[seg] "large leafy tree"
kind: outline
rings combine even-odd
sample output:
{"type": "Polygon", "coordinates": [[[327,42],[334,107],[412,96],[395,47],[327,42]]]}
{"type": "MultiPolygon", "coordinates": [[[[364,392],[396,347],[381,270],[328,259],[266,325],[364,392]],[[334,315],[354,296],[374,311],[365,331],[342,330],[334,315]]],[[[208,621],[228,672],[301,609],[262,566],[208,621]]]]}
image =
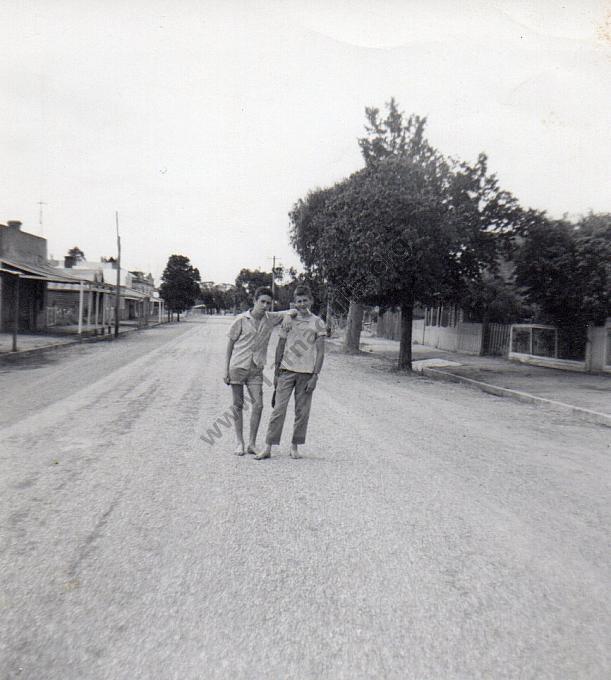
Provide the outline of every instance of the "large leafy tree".
{"type": "Polygon", "coordinates": [[[351,303],[350,292],[344,282],[348,279],[349,273],[345,247],[345,235],[341,225],[337,219],[338,199],[345,187],[346,181],[325,189],[318,188],[309,192],[305,198],[297,201],[289,214],[291,223],[290,234],[291,244],[299,255],[306,270],[303,277],[311,287],[319,304],[331,308],[335,313],[346,314],[351,303]]]}
{"type": "Polygon", "coordinates": [[[169,311],[177,314],[177,319],[180,320],[180,314],[194,305],[200,295],[200,284],[201,278],[198,269],[193,267],[186,256],[173,254],[169,258],[162,276],[162,283],[160,287],[160,294],[167,306],[169,311]]]}
{"type": "Polygon", "coordinates": [[[476,285],[484,270],[494,273],[503,244],[508,251],[511,238],[520,228],[522,213],[515,199],[500,188],[496,177],[488,172],[486,155],[481,154],[473,165],[444,158],[427,140],[425,134],[426,119],[413,115],[406,118],[392,99],[387,105],[386,118],[381,118],[379,109],[367,108],[366,136],[359,141],[366,167],[332,188],[315,190],[296,205],[290,215],[292,242],[307,268],[319,270],[338,294],[350,300],[350,322],[347,335],[358,348],[361,302],[400,306],[402,313],[402,327],[399,368],[411,368],[411,334],[414,303],[433,304],[441,300],[460,300],[469,286],[476,285]]]}
{"type": "Polygon", "coordinates": [[[331,248],[333,243],[340,242],[344,244],[341,251],[343,258],[341,287],[352,301],[380,303],[386,306],[398,305],[402,312],[402,328],[399,368],[411,368],[411,338],[412,310],[416,302],[429,302],[449,285],[450,258],[460,249],[450,225],[441,185],[432,181],[422,166],[408,157],[389,157],[354,174],[339,188],[326,207],[334,215],[333,226],[321,238],[322,247],[331,248]]]}
{"type": "MultiPolygon", "coordinates": [[[[426,118],[413,114],[407,117],[400,111],[393,97],[386,105],[386,116],[382,117],[379,108],[367,107],[366,112],[365,136],[358,141],[367,168],[375,168],[386,159],[399,158],[418,165],[423,173],[428,173],[431,178],[446,170],[446,163],[439,153],[428,141],[425,136],[426,118]]],[[[363,314],[363,302],[354,295],[350,301],[347,327],[344,344],[345,351],[358,351],[363,314]]]]}
{"type": "Polygon", "coordinates": [[[443,203],[440,190],[441,180],[447,168],[443,159],[422,136],[426,120],[412,115],[406,122],[391,99],[387,117],[381,121],[378,109],[367,108],[366,136],[359,141],[367,167],[334,186],[309,192],[305,199],[298,201],[291,212],[291,241],[309,272],[313,272],[326,281],[334,309],[348,312],[348,322],[344,343],[345,351],[358,351],[364,302],[383,298],[376,283],[375,269],[391,274],[392,264],[401,260],[399,253],[406,251],[407,242],[396,232],[386,244],[393,255],[381,255],[375,238],[385,240],[401,218],[392,214],[392,206],[397,207],[397,201],[385,202],[391,193],[404,207],[407,195],[413,198],[420,192],[422,199],[430,204],[432,198],[430,193],[423,199],[425,186],[437,193],[435,200],[438,207],[443,203]],[[411,187],[401,183],[407,174],[415,181],[411,187]]]}

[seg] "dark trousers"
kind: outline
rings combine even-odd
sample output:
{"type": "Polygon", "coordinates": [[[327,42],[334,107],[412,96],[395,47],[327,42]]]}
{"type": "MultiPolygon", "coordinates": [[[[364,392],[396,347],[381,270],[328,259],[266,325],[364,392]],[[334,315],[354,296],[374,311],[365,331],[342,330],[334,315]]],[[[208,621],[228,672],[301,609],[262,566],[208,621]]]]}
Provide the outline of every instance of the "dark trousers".
{"type": "Polygon", "coordinates": [[[292,440],[292,444],[304,444],[307,430],[313,392],[306,392],[305,388],[312,375],[311,373],[300,373],[281,369],[278,379],[275,404],[268,427],[266,438],[266,444],[279,445],[289,400],[294,389],[295,393],[295,417],[292,440]]]}

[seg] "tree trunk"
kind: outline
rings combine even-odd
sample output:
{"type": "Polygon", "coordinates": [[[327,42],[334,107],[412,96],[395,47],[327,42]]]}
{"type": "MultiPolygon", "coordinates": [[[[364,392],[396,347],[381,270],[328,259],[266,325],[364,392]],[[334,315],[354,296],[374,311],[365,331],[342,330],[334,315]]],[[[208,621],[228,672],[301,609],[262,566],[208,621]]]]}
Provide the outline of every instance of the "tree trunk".
{"type": "Polygon", "coordinates": [[[180,322],[180,312],[177,312],[177,322],[180,322]]]}
{"type": "Polygon", "coordinates": [[[363,316],[363,304],[351,300],[350,302],[346,330],[342,350],[347,353],[354,353],[359,352],[360,338],[363,316]]]}
{"type": "Polygon", "coordinates": [[[401,303],[401,332],[399,353],[398,368],[401,370],[412,370],[412,329],[413,307],[413,300],[406,300],[401,303]]]}

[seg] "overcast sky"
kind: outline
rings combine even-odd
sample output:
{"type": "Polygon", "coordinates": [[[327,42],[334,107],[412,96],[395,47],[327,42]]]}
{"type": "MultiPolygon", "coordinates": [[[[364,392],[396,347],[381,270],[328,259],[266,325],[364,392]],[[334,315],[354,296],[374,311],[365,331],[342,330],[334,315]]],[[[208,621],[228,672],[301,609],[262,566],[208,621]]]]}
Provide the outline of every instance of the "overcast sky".
{"type": "Polygon", "coordinates": [[[288,244],[288,211],[309,189],[333,183],[362,166],[356,138],[363,132],[365,106],[382,106],[394,95],[403,111],[428,116],[428,137],[442,151],[471,161],[484,150],[503,187],[513,192],[524,205],[548,210],[552,216],[611,210],[611,4],[602,0],[438,0],[305,0],[301,2],[176,0],[0,0],[0,21],[5,30],[0,67],[0,222],[21,218],[25,230],[39,234],[38,201],[44,201],[44,235],[55,258],[77,244],[92,261],[115,252],[114,211],[119,210],[125,266],[160,274],[170,253],[186,254],[207,281],[232,282],[241,267],[270,269],[273,254],[288,266],[300,263],[288,244]]]}

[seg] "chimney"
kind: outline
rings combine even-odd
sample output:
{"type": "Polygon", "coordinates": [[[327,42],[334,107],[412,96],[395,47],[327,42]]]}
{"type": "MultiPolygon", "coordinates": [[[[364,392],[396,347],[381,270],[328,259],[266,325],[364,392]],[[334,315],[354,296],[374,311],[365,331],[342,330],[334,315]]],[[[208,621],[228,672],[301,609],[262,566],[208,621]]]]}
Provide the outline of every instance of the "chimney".
{"type": "Polygon", "coordinates": [[[22,224],[22,222],[17,220],[10,220],[6,222],[8,227],[19,231],[22,224]]]}

